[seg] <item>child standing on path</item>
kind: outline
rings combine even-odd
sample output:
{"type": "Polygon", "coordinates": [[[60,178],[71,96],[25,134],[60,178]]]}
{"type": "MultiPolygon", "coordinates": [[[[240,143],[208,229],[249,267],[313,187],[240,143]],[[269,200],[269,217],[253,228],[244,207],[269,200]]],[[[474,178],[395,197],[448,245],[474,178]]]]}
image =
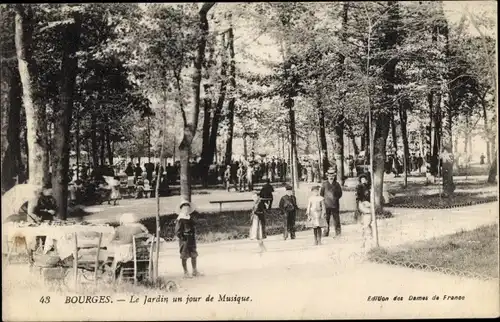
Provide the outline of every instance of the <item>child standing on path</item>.
{"type": "Polygon", "coordinates": [[[279,207],[285,215],[284,236],[285,241],[288,237],[289,232],[291,239],[295,239],[295,230],[296,212],[298,208],[295,197],[293,194],[291,185],[286,185],[286,194],[280,199],[279,207]]]}
{"type": "Polygon", "coordinates": [[[110,200],[114,202],[114,205],[117,205],[118,201],[119,200],[123,197],[121,197],[120,188],[120,178],[116,176],[109,182],[111,189],[110,200]]]}
{"type": "Polygon", "coordinates": [[[262,221],[266,207],[257,193],[253,195],[254,204],[253,208],[251,212],[251,225],[250,229],[249,236],[251,240],[257,240],[260,248],[260,252],[266,251],[266,248],[263,242],[264,237],[265,239],[264,231],[265,227],[262,221]]]}
{"type": "Polygon", "coordinates": [[[315,245],[320,245],[321,243],[322,227],[326,227],[326,207],[324,202],[324,198],[319,195],[320,190],[320,186],[315,186],[311,188],[312,196],[309,198],[306,213],[308,220],[308,226],[313,228],[315,240],[315,245]]]}
{"type": "Polygon", "coordinates": [[[195,231],[195,223],[192,217],[195,212],[190,202],[185,200],[182,200],[179,206],[179,213],[176,221],[175,233],[179,240],[179,251],[185,278],[190,278],[190,276],[187,267],[187,259],[191,257],[192,271],[193,269],[192,276],[199,276],[200,274],[197,269],[197,259],[198,255],[196,246],[195,231]]]}

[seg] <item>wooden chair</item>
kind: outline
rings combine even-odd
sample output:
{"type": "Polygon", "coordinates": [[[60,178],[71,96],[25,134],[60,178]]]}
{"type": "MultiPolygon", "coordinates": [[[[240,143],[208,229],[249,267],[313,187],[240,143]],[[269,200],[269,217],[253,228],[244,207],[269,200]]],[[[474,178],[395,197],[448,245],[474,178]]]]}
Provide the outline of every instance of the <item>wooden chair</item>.
{"type": "Polygon", "coordinates": [[[135,284],[139,281],[151,279],[152,274],[152,258],[154,242],[149,242],[150,236],[148,233],[133,235],[133,261],[122,264],[120,271],[119,280],[120,282],[127,281],[131,281],[135,284]]]}
{"type": "Polygon", "coordinates": [[[74,285],[76,290],[78,285],[79,277],[79,271],[88,279],[85,273],[88,272],[93,272],[93,281],[97,286],[98,276],[102,269],[103,263],[99,261],[99,256],[102,249],[102,233],[96,232],[79,232],[73,234],[74,241],[73,262],[74,285]]]}
{"type": "Polygon", "coordinates": [[[18,235],[17,235],[15,236],[14,236],[12,241],[8,241],[7,236],[4,237],[7,242],[7,247],[8,251],[7,258],[7,263],[10,264],[11,257],[14,253],[17,254],[26,253],[31,264],[31,253],[28,248],[26,237],[18,235]],[[20,253],[19,250],[21,247],[22,251],[20,253]]]}

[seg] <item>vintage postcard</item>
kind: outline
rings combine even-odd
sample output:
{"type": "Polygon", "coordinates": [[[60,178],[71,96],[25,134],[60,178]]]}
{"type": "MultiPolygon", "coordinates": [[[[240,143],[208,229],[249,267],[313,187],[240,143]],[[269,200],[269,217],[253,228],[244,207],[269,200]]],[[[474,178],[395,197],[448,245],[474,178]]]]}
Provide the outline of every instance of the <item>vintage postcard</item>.
{"type": "Polygon", "coordinates": [[[0,4],[0,44],[2,275],[2,319],[6,321],[96,321],[451,318],[500,316],[498,178],[497,2],[487,1],[340,1],[316,2],[73,3],[0,4]]]}

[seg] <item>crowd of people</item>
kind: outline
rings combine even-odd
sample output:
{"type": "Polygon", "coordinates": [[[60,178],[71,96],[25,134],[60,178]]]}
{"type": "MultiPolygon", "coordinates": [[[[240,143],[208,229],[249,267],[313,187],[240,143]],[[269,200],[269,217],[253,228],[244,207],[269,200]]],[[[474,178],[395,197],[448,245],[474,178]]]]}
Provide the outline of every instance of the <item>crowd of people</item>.
{"type": "MultiPolygon", "coordinates": [[[[306,208],[307,226],[312,229],[314,237],[314,245],[319,246],[323,237],[328,237],[330,233],[330,226],[333,226],[334,232],[333,237],[335,238],[341,235],[340,210],[340,205],[339,201],[342,196],[342,188],[337,179],[337,172],[335,168],[330,168],[326,174],[326,178],[321,185],[316,185],[311,188],[311,193],[306,208]]],[[[193,206],[190,202],[183,200],[179,206],[179,214],[177,220],[175,232],[179,240],[179,250],[185,277],[190,277],[187,266],[187,260],[191,258],[193,269],[192,277],[200,274],[197,269],[197,261],[198,253],[196,248],[195,213],[193,206]]],[[[261,253],[266,251],[264,241],[267,237],[266,230],[266,210],[271,208],[274,190],[268,180],[264,186],[253,195],[254,204],[250,213],[251,225],[249,231],[249,239],[256,240],[261,253]]],[[[363,249],[372,239],[372,220],[370,200],[371,185],[369,173],[365,172],[359,176],[359,182],[356,189],[356,196],[357,208],[354,219],[362,225],[363,249]]],[[[286,184],[286,194],[280,199],[278,207],[283,215],[283,240],[296,239],[296,222],[297,212],[299,208],[291,186],[286,184]]]]}

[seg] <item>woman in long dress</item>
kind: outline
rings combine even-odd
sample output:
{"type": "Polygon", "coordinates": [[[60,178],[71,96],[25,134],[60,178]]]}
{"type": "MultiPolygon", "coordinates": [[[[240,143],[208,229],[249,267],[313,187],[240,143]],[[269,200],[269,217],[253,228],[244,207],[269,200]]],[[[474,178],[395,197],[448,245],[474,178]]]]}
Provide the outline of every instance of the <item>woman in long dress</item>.
{"type": "Polygon", "coordinates": [[[263,215],[266,208],[265,204],[262,201],[257,193],[253,195],[254,204],[253,208],[251,212],[251,224],[249,236],[251,240],[257,240],[261,252],[267,251],[263,241],[263,226],[260,218],[258,217],[263,215]]]}
{"type": "Polygon", "coordinates": [[[307,205],[306,215],[308,219],[308,226],[313,228],[314,236],[315,238],[314,245],[321,245],[322,228],[327,226],[326,217],[326,208],[323,197],[319,195],[320,190],[320,186],[315,186],[311,188],[312,194],[308,201],[308,207],[307,205]]]}
{"type": "Polygon", "coordinates": [[[119,177],[114,177],[110,182],[111,192],[110,196],[110,200],[113,201],[114,205],[117,205],[118,199],[119,201],[122,197],[120,191],[120,182],[119,177]]]}

